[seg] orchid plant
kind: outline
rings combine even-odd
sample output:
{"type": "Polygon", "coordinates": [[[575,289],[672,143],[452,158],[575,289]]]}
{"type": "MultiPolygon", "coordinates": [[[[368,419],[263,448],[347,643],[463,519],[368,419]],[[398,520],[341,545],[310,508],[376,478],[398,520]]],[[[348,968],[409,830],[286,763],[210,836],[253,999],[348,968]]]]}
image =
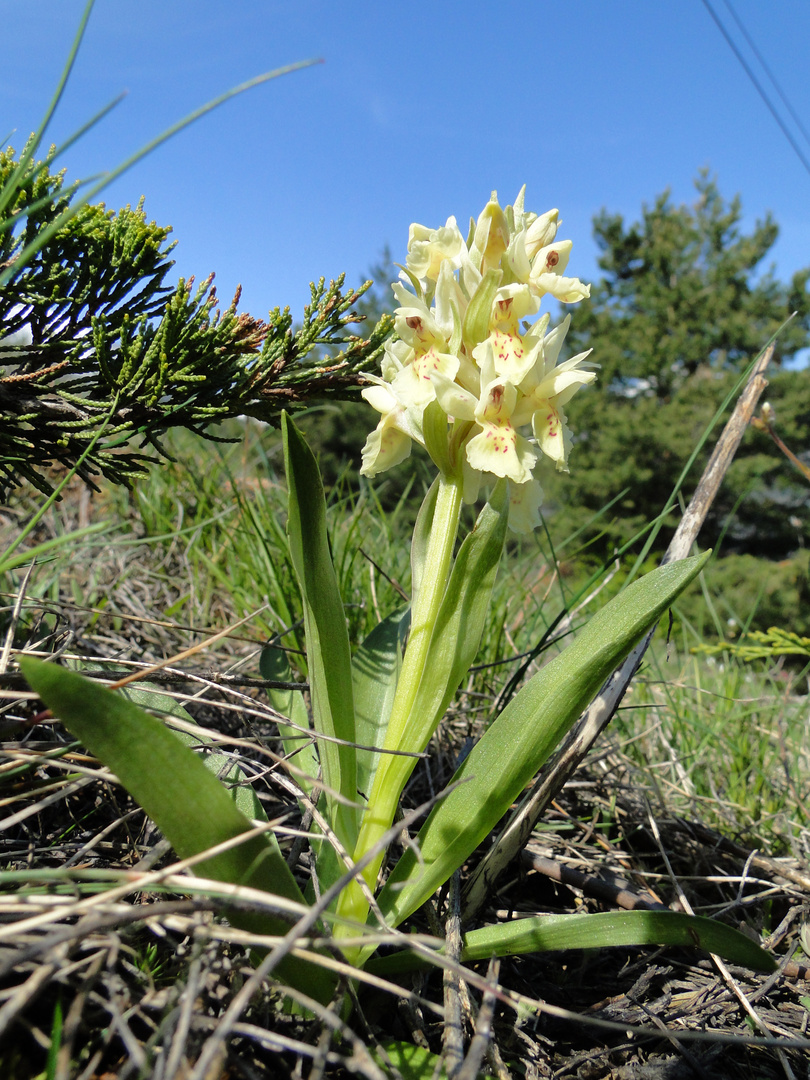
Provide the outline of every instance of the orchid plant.
{"type": "MultiPolygon", "coordinates": [[[[409,457],[413,441],[425,446],[439,472],[423,508],[424,534],[415,545],[410,634],[373,783],[355,847],[356,859],[372,849],[390,826],[414,760],[391,751],[423,752],[466,671],[458,667],[451,677],[438,662],[436,631],[450,578],[462,502],[475,503],[484,484],[494,488],[490,509],[505,502],[493,525],[493,570],[497,563],[505,524],[522,533],[538,525],[542,491],[538,477],[544,458],[567,472],[571,439],[563,407],[576,391],[596,378],[585,353],[557,363],[571,317],[549,332],[548,313],[530,327],[520,322],[537,315],[544,295],[572,304],[589,295],[589,287],[564,275],[572,242],[555,240],[560,219],[556,209],[539,216],[524,210],[524,186],[514,204],[502,210],[495,192],[464,240],[454,216],[440,229],[411,225],[406,265],[393,291],[400,305],[394,314],[398,339],[387,344],[381,377],[361,393],[382,417],[364,446],[361,474],[372,477],[409,457]],[[423,708],[429,686],[432,709],[423,708]],[[530,425],[534,439],[520,433],[530,425]]],[[[347,889],[340,905],[345,914],[361,915],[365,906],[356,883],[347,889]]],[[[384,854],[380,851],[363,873],[372,888],[384,854]]]]}
{"type": "MultiPolygon", "coordinates": [[[[500,821],[613,671],[703,567],[707,555],[671,563],[634,582],[600,610],[557,658],[544,665],[491,722],[384,879],[383,869],[403,791],[477,654],[508,528],[526,534],[539,524],[543,469],[567,470],[572,443],[564,409],[570,397],[597,377],[586,353],[559,362],[570,316],[553,328],[539,310],[545,296],[572,305],[590,294],[588,286],[565,274],[572,242],[557,240],[558,210],[539,215],[525,211],[523,189],[512,206],[501,207],[494,192],[465,239],[452,217],[438,230],[412,224],[405,267],[395,285],[397,339],[387,344],[381,374],[362,393],[381,418],[364,446],[361,472],[369,479],[407,458],[415,441],[426,449],[438,472],[418,514],[411,547],[411,598],[408,610],[393,612],[352,652],[327,535],[325,498],[315,459],[288,415],[281,421],[288,488],[287,543],[302,595],[310,705],[293,689],[273,691],[272,703],[286,718],[278,728],[302,802],[316,822],[309,835],[316,855],[316,895],[304,897],[268,825],[258,831],[236,806],[224,812],[220,787],[188,747],[139,706],[52,665],[25,658],[22,670],[50,709],[108,765],[159,825],[181,858],[198,859],[198,873],[262,891],[274,900],[263,933],[279,936],[298,912],[307,928],[319,924],[356,968],[367,965],[382,973],[409,962],[401,956],[370,960],[378,941],[368,932],[398,926],[450,879],[500,821]],[[459,542],[461,505],[475,502],[487,495],[474,528],[459,542]]],[[[751,941],[715,921],[659,912],[633,911],[593,921],[578,915],[524,919],[467,932],[461,959],[519,951],[651,942],[696,945],[770,971],[774,961],[751,941]]],[[[318,967],[318,953],[290,957],[288,944],[274,969],[286,983],[322,1001],[331,996],[336,980],[318,967]]],[[[285,652],[272,644],[261,655],[264,676],[282,682],[289,674],[285,652]]],[[[226,908],[232,921],[261,933],[261,917],[226,908]]]]}

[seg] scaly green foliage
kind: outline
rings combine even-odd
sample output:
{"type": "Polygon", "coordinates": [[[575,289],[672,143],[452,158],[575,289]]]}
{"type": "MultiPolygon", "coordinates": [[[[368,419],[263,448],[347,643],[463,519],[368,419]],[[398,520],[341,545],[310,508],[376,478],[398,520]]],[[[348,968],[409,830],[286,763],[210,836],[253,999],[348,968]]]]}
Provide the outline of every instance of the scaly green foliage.
{"type": "Polygon", "coordinates": [[[767,632],[753,631],[746,635],[744,639],[736,642],[722,641],[716,644],[696,647],[693,651],[712,656],[727,653],[743,661],[759,659],[772,659],[784,656],[798,656],[810,659],[810,638],[776,627],[771,627],[767,632]]]}
{"type": "MultiPolygon", "coordinates": [[[[219,310],[211,276],[195,289],[192,278],[169,288],[164,282],[172,265],[169,229],[147,221],[142,204],[115,213],[100,205],[84,205],[31,259],[14,272],[0,294],[0,499],[23,478],[49,493],[47,466],[73,466],[106,420],[106,429],[79,471],[86,481],[99,474],[121,484],[143,474],[150,450],[161,454],[161,435],[179,426],[213,438],[212,426],[229,417],[249,415],[274,424],[282,409],[298,410],[311,400],[351,398],[391,330],[391,319],[382,319],[365,340],[346,330],[357,318],[351,309],[364,290],[343,291],[343,279],[313,284],[301,326],[294,331],[290,310],[273,309],[267,322],[237,312],[238,294],[224,312],[219,310]],[[341,351],[326,362],[311,358],[324,345],[341,351]]],[[[0,260],[11,269],[28,243],[64,213],[76,189],[64,187],[64,173],[50,173],[53,152],[45,161],[31,161],[14,183],[17,191],[0,218],[0,260]]],[[[0,154],[0,191],[11,178],[17,165],[12,148],[0,154]]]]}

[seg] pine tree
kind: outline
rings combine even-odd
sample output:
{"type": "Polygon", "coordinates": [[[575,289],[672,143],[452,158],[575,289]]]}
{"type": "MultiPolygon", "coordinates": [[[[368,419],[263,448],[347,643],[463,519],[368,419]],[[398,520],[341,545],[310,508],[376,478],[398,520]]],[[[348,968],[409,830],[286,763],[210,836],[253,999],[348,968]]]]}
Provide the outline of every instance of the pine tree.
{"type": "MultiPolygon", "coordinates": [[[[698,199],[693,206],[674,206],[666,192],[642,212],[641,220],[627,226],[621,216],[604,211],[594,219],[594,235],[601,251],[602,278],[593,286],[591,299],[576,308],[567,345],[572,354],[592,347],[601,372],[595,388],[572,399],[567,412],[576,438],[569,477],[549,483],[549,492],[567,524],[581,524],[625,490],[624,494],[590,532],[596,550],[603,558],[661,511],[695,443],[740,373],[792,312],[797,314],[777,338],[768,394],[784,437],[802,449],[810,429],[810,370],[778,371],[783,363],[809,344],[810,310],[809,269],[798,272],[786,286],[758,269],[777,239],[778,228],[769,216],[746,235],[740,228],[742,213],[739,197],[727,204],[705,172],[697,180],[698,199]]],[[[723,537],[724,550],[783,558],[810,538],[810,493],[798,473],[794,475],[766,437],[751,430],[732,467],[700,540],[708,546],[723,537]]],[[[694,468],[684,491],[687,499],[707,457],[705,453],[694,468]]],[[[663,530],[658,544],[665,547],[672,530],[663,530]]]]}

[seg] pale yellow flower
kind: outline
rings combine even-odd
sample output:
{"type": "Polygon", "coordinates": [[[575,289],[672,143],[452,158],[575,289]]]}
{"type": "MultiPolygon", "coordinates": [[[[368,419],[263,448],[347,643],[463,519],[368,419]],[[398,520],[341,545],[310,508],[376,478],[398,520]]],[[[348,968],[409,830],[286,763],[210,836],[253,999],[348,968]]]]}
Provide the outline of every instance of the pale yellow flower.
{"type": "Polygon", "coordinates": [[[539,447],[555,464],[558,470],[566,471],[572,439],[563,407],[579,389],[595,380],[596,374],[586,362],[591,350],[573,357],[561,364],[555,363],[571,320],[569,316],[544,339],[542,353],[534,367],[520,383],[522,397],[513,419],[518,426],[530,422],[539,447]]]}
{"type": "Polygon", "coordinates": [[[590,296],[590,286],[582,283],[579,279],[562,276],[568,262],[572,245],[572,241],[560,241],[548,245],[539,249],[533,258],[529,282],[532,291],[539,297],[548,294],[565,303],[575,303],[590,296]]]}
{"type": "Polygon", "coordinates": [[[502,255],[506,252],[509,242],[509,225],[505,214],[498,202],[497,193],[493,191],[489,202],[480,215],[476,224],[471,253],[473,263],[483,276],[487,270],[499,267],[502,255]]]}
{"type": "Polygon", "coordinates": [[[472,468],[511,480],[518,484],[522,484],[529,480],[537,458],[534,450],[526,438],[518,433],[512,422],[511,416],[517,400],[517,390],[510,383],[496,380],[486,386],[475,412],[475,419],[482,431],[468,442],[466,448],[467,460],[472,468]]]}
{"type": "Polygon", "coordinates": [[[374,379],[375,385],[365,388],[361,392],[365,400],[382,415],[376,429],[369,434],[362,452],[361,475],[373,477],[406,459],[410,454],[413,441],[421,442],[421,431],[414,413],[399,401],[392,389],[381,380],[374,379]]]}
{"type": "Polygon", "coordinates": [[[462,253],[466,254],[466,245],[457,225],[455,217],[451,216],[447,220],[446,225],[438,229],[431,229],[415,223],[410,226],[406,265],[414,276],[422,280],[437,281],[441,264],[447,260],[455,270],[461,265],[462,253]]]}
{"type": "Polygon", "coordinates": [[[530,533],[541,523],[540,510],[544,496],[540,483],[534,477],[522,484],[509,483],[509,526],[512,531],[522,534],[530,533]]]}
{"type": "Polygon", "coordinates": [[[391,382],[398,399],[410,406],[423,407],[436,396],[430,377],[435,371],[454,379],[459,367],[459,357],[449,352],[445,333],[432,311],[420,300],[398,285],[393,288],[397,297],[405,302],[395,313],[395,325],[400,338],[409,348],[409,352],[398,355],[400,367],[391,382]]]}

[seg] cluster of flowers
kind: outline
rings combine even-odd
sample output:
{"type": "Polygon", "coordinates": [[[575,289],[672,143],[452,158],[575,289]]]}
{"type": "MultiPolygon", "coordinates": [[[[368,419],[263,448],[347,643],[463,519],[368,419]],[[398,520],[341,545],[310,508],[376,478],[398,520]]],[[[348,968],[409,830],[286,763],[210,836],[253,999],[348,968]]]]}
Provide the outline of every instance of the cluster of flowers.
{"type": "Polygon", "coordinates": [[[398,339],[386,346],[381,378],[371,377],[374,385],[363,390],[363,396],[382,416],[364,446],[361,472],[370,478],[407,458],[413,440],[425,445],[441,471],[462,477],[465,502],[475,502],[485,476],[509,479],[511,528],[526,533],[538,525],[542,491],[535,474],[544,455],[566,472],[571,439],[563,407],[578,389],[596,379],[585,353],[557,363],[571,316],[548,333],[548,314],[527,329],[524,321],[536,315],[546,293],[565,303],[575,303],[589,295],[590,287],[565,275],[572,241],[557,241],[558,210],[539,215],[523,211],[524,187],[511,207],[501,208],[494,192],[465,241],[453,216],[438,230],[414,224],[410,228],[406,266],[392,287],[400,307],[395,311],[398,339]],[[533,437],[519,433],[530,426],[533,437]]]}

